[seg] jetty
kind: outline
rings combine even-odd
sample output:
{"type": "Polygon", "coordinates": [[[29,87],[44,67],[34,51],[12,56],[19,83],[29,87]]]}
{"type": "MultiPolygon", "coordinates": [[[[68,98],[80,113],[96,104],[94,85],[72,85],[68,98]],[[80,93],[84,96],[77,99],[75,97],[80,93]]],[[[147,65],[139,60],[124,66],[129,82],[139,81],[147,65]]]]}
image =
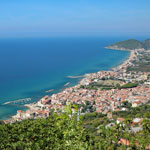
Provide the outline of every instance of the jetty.
{"type": "Polygon", "coordinates": [[[80,75],[82,76],[67,76],[67,78],[81,78],[86,76],[84,75],[80,75]]]}
{"type": "Polygon", "coordinates": [[[18,100],[5,102],[5,103],[2,105],[13,104],[21,102],[25,102],[33,100],[30,98],[23,98],[25,99],[20,99],[18,100]]]}
{"type": "Polygon", "coordinates": [[[65,86],[67,86],[71,83],[69,82],[64,85],[65,86]]]}
{"type": "Polygon", "coordinates": [[[49,90],[45,91],[45,93],[49,93],[55,90],[51,89],[49,90]]]}

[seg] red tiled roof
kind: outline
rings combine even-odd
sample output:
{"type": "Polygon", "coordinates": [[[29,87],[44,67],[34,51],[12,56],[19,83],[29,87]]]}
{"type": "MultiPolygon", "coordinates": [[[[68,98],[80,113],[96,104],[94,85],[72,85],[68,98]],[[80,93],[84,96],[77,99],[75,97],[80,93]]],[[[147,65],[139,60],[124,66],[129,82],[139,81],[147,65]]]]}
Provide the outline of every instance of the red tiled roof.
{"type": "Polygon", "coordinates": [[[122,144],[128,146],[130,145],[130,142],[128,140],[121,138],[118,142],[118,144],[122,144]]]}
{"type": "Polygon", "coordinates": [[[124,121],[124,118],[117,118],[118,121],[124,121]]]}
{"type": "Polygon", "coordinates": [[[21,113],[23,111],[21,110],[17,110],[18,113],[21,113]]]}

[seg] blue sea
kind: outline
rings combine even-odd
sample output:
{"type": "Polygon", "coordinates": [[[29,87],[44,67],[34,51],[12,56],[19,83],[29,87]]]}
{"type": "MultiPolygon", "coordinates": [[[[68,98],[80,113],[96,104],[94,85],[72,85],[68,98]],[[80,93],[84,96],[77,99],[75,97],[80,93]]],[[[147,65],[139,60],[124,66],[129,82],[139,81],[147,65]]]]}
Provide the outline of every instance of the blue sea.
{"type": "Polygon", "coordinates": [[[0,39],[0,120],[9,118],[10,116],[15,115],[18,109],[25,110],[26,108],[22,105],[27,102],[21,102],[14,104],[3,105],[4,103],[9,101],[13,101],[25,98],[29,98],[33,99],[29,102],[34,102],[39,100],[42,96],[46,95],[45,91],[52,89],[54,90],[51,94],[56,93],[64,89],[64,85],[68,82],[72,83],[68,86],[74,86],[80,79],[70,79],[66,76],[78,76],[83,74],[88,73],[96,72],[100,70],[109,70],[114,67],[122,63],[129,56],[129,52],[125,51],[110,50],[103,48],[114,42],[120,41],[120,38],[84,37],[56,37],[54,38],[18,38],[0,39]]]}

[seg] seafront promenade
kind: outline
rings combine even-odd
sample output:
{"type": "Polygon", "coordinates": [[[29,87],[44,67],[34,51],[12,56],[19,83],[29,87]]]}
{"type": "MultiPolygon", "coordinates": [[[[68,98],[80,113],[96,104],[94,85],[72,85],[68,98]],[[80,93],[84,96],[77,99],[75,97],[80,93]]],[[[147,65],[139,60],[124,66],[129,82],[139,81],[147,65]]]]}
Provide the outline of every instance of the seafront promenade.
{"type": "Polygon", "coordinates": [[[68,105],[69,103],[73,103],[81,105],[82,107],[80,108],[81,114],[87,113],[91,111],[90,109],[85,110],[83,111],[84,107],[83,106],[86,105],[87,101],[92,105],[92,110],[98,112],[105,114],[109,113],[113,111],[120,111],[119,106],[121,106],[123,102],[127,101],[132,104],[132,107],[136,107],[143,104],[147,103],[150,98],[150,85],[149,87],[150,81],[149,82],[150,72],[127,72],[127,68],[134,65],[133,61],[138,59],[138,53],[143,50],[137,49],[139,50],[134,50],[130,52],[130,57],[120,65],[112,69],[112,71],[101,71],[94,73],[86,74],[84,78],[80,80],[80,81],[76,86],[67,88],[61,92],[50,96],[47,95],[42,98],[36,103],[26,105],[29,109],[25,111],[18,110],[16,115],[10,119],[4,121],[5,123],[9,122],[13,123],[13,122],[31,118],[35,119],[39,117],[47,118],[50,114],[51,110],[58,111],[64,111],[64,106],[68,105]],[[139,82],[137,86],[130,88],[125,88],[123,87],[129,83],[135,83],[139,82]],[[101,88],[100,83],[106,84],[104,82],[111,83],[113,85],[101,88]]]}

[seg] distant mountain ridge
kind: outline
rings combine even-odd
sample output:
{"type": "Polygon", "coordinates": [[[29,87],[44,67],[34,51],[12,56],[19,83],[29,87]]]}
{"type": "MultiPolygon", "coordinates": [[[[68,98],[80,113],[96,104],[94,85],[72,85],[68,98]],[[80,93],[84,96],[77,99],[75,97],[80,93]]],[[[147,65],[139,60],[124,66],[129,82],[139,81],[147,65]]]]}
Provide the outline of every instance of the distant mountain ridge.
{"type": "Polygon", "coordinates": [[[122,42],[117,42],[113,44],[109,45],[111,46],[105,47],[111,49],[126,50],[132,50],[139,49],[150,50],[150,39],[147,39],[143,41],[142,42],[134,39],[128,39],[130,40],[120,41],[122,42]]]}

